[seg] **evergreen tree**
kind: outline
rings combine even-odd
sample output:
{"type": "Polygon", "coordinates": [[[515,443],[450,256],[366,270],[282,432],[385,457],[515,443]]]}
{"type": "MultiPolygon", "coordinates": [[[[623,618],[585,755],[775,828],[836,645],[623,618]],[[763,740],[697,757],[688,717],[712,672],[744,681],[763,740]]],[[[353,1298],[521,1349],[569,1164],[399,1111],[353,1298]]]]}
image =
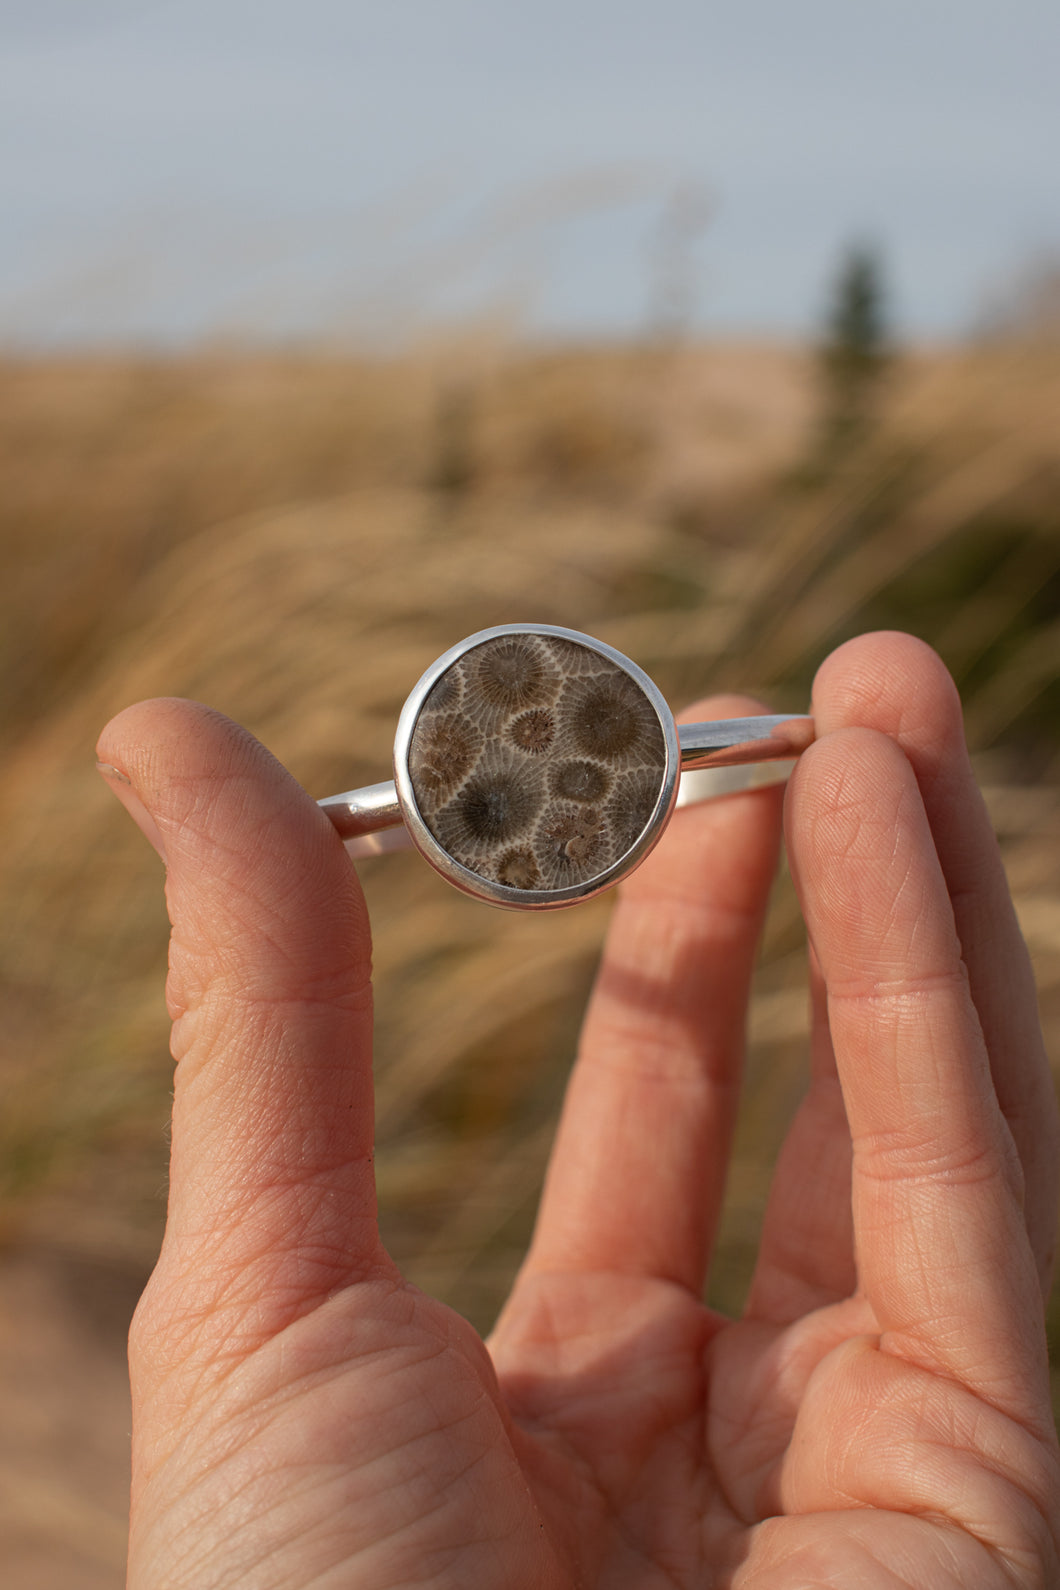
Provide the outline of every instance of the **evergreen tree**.
{"type": "Polygon", "coordinates": [[[864,441],[875,419],[882,378],[890,361],[886,325],[884,273],[878,250],[862,243],[849,249],[842,261],[835,282],[820,355],[822,387],[821,465],[827,469],[840,462],[851,449],[864,441]]]}

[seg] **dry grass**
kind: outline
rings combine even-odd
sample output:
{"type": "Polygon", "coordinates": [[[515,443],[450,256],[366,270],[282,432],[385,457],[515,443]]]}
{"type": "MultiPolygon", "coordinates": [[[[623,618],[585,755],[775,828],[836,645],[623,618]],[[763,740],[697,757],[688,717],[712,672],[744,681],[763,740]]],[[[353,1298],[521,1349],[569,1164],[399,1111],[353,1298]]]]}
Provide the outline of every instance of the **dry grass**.
{"type": "MultiPolygon", "coordinates": [[[[1054,1054],[1060,1034],[1060,494],[1060,357],[1003,348],[909,359],[894,376],[879,434],[823,486],[797,482],[814,411],[809,361],[786,349],[607,350],[512,356],[470,342],[387,363],[219,354],[181,362],[10,363],[0,367],[0,630],[7,690],[2,706],[0,979],[5,993],[0,1215],[8,1235],[144,1267],[156,1248],[162,1215],[169,1080],[162,989],[165,925],[157,863],[94,776],[91,746],[107,715],[155,692],[198,696],[247,723],[316,794],[386,776],[395,712],[422,668],[453,641],[487,624],[530,618],[590,630],[635,656],[676,701],[719,687],[758,690],[779,708],[803,706],[816,662],[843,636],[879,623],[907,626],[937,643],[965,689],[970,725],[1036,965],[1054,1054]]],[[[454,894],[412,855],[362,864],[378,945],[380,1184],[387,1238],[417,1280],[486,1325],[523,1249],[608,904],[537,918],[495,913],[454,894]]],[[[747,1090],[713,1295],[724,1307],[740,1305],[777,1143],[804,1082],[803,936],[789,886],[776,889],[752,1014],[747,1090]]]]}

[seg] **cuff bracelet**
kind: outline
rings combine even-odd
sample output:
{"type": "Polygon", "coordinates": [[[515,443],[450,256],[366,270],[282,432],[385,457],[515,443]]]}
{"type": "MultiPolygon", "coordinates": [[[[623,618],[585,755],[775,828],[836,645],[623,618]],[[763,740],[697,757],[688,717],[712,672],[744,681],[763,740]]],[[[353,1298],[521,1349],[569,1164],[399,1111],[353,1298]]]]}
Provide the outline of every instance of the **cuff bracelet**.
{"type": "Polygon", "coordinates": [[[407,699],[399,719],[394,748],[394,780],[328,797],[319,803],[355,857],[414,845],[435,869],[462,891],[502,908],[545,910],[576,904],[618,883],[648,856],[677,806],[786,777],[792,761],[814,740],[813,719],[802,715],[759,716],[677,726],[662,693],[643,670],[615,649],[585,634],[549,625],[504,625],[480,631],[450,649],[428,668],[407,699]]]}

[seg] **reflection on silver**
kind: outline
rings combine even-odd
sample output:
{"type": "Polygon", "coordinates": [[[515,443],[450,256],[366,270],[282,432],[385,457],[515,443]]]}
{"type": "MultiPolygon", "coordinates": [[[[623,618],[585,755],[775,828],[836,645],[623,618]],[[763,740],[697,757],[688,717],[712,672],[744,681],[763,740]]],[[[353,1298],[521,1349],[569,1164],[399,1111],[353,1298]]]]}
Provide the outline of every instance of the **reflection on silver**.
{"type": "Polygon", "coordinates": [[[726,795],[786,782],[795,764],[795,759],[784,759],[746,765],[731,765],[683,772],[680,781],[676,809],[726,795]]]}
{"type": "Polygon", "coordinates": [[[394,756],[395,779],[326,798],[320,803],[354,857],[364,857],[414,845],[443,876],[464,892],[502,907],[526,910],[556,909],[591,897],[626,877],[653,848],[676,806],[783,780],[815,734],[812,717],[788,714],[676,726],[669,708],[654,683],[634,663],[606,644],[577,632],[546,625],[505,625],[482,631],[453,647],[428,669],[410,694],[399,719],[394,756]],[[640,832],[615,862],[590,878],[555,887],[518,888],[473,870],[450,854],[428,826],[420,810],[409,771],[409,749],[423,705],[435,687],[446,692],[456,666],[462,692],[468,690],[465,657],[476,648],[506,636],[552,637],[566,646],[576,670],[597,668],[605,678],[617,668],[637,688],[641,714],[647,704],[656,718],[665,752],[658,776],[658,794],[640,832]]]}

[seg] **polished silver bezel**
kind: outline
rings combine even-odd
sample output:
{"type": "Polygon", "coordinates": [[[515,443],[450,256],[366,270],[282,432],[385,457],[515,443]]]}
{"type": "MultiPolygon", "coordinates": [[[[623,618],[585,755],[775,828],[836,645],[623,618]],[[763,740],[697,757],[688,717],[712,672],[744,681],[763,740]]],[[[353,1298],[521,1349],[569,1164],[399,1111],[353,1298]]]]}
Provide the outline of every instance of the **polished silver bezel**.
{"type": "Polygon", "coordinates": [[[442,876],[463,892],[500,907],[524,911],[558,909],[591,898],[616,884],[639,864],[659,840],[675,804],[680,766],[680,746],[673,716],[666,701],[650,677],[631,660],[607,644],[577,631],[544,624],[508,624],[481,630],[448,650],[429,667],[408,696],[399,718],[394,746],[394,780],[403,818],[415,847],[442,876]],[[639,838],[618,860],[601,873],[581,883],[554,890],[522,890],[481,877],[451,856],[434,837],[419,811],[408,770],[408,755],[414,729],[426,696],[441,676],[463,655],[490,640],[520,633],[562,638],[597,652],[627,673],[645,693],[657,715],[664,738],[666,758],[664,775],[657,802],[639,838]]]}

